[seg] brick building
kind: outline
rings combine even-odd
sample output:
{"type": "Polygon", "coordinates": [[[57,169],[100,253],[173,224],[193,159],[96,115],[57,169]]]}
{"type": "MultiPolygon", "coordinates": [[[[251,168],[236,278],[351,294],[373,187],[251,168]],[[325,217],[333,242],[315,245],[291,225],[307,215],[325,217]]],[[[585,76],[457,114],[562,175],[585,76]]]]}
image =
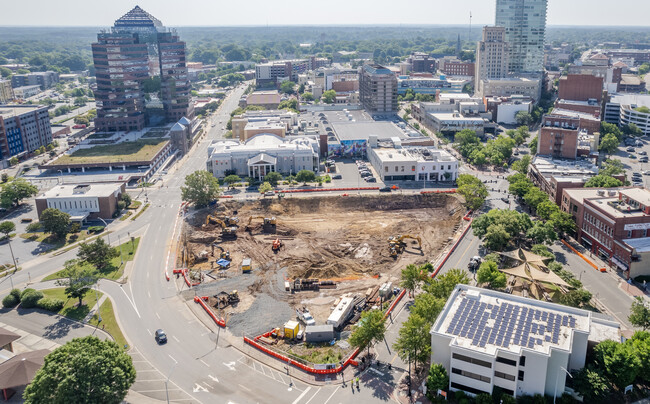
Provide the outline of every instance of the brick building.
{"type": "Polygon", "coordinates": [[[454,76],[469,76],[473,77],[475,74],[475,63],[463,61],[456,58],[444,58],[439,61],[439,68],[441,72],[447,75],[454,76]]]}
{"type": "Polygon", "coordinates": [[[597,118],[600,118],[601,112],[601,107],[600,103],[593,101],[577,101],[573,100],[557,99],[555,102],[554,106],[556,109],[560,109],[578,112],[586,113],[591,115],[597,118]]]}
{"type": "Polygon", "coordinates": [[[602,102],[603,86],[603,77],[599,77],[594,75],[584,74],[567,74],[569,75],[560,77],[559,82],[559,86],[558,99],[581,101],[587,101],[594,98],[597,102],[602,102]]]}
{"type": "Polygon", "coordinates": [[[549,195],[550,199],[560,206],[564,189],[583,188],[586,182],[598,173],[598,167],[593,164],[589,161],[581,160],[568,160],[556,159],[546,156],[538,155],[534,157],[529,169],[528,176],[536,186],[549,195]]]}
{"type": "Polygon", "coordinates": [[[626,272],[628,277],[635,277],[642,274],[650,274],[650,265],[637,269],[636,274],[631,269],[632,264],[638,261],[638,255],[633,254],[634,246],[638,240],[648,238],[650,226],[650,190],[637,187],[631,188],[603,189],[584,189],[564,190],[561,204],[562,210],[569,213],[575,218],[577,229],[576,238],[581,244],[619,270],[626,272]]]}
{"type": "Polygon", "coordinates": [[[117,204],[125,190],[125,183],[94,183],[90,184],[72,184],[58,185],[41,195],[35,198],[36,207],[39,218],[44,210],[48,208],[54,208],[64,212],[70,214],[71,220],[82,222],[88,219],[98,218],[107,219],[112,218],[117,209],[117,204]]]}

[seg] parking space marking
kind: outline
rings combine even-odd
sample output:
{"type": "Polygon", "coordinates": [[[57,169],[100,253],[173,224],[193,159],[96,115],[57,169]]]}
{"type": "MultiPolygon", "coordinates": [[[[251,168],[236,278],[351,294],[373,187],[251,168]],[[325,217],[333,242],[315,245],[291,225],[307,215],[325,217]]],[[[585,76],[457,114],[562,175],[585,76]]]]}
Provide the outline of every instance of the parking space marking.
{"type": "Polygon", "coordinates": [[[328,398],[323,404],[327,404],[338,390],[340,387],[341,386],[337,386],[337,387],[328,398]]]}
{"type": "Polygon", "coordinates": [[[320,391],[321,391],[322,387],[319,387],[317,391],[315,393],[305,404],[309,404],[320,391]]]}
{"type": "MultiPolygon", "coordinates": [[[[257,362],[251,360],[252,364],[253,365],[246,363],[246,357],[242,357],[237,361],[241,364],[248,367],[258,373],[262,374],[268,378],[287,386],[291,386],[298,391],[303,391],[303,389],[297,388],[295,383],[291,382],[287,383],[280,375],[280,372],[275,371],[280,377],[280,380],[268,375],[261,370],[258,370],[255,365],[257,362]]],[[[262,369],[267,365],[258,364],[262,369]]],[[[272,369],[269,367],[271,371],[272,369]]]]}

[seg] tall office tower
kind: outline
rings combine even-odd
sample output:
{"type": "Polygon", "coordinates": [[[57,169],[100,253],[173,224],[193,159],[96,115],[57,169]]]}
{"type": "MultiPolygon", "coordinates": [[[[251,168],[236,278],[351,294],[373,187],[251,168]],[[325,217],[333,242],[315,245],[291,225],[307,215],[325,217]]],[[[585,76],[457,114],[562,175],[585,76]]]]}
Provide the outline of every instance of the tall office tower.
{"type": "Polygon", "coordinates": [[[359,76],[359,92],[360,102],[366,111],[372,114],[377,113],[398,113],[397,88],[397,78],[393,72],[383,66],[377,65],[364,65],[361,70],[359,76]]]}
{"type": "Polygon", "coordinates": [[[193,112],[189,100],[190,91],[185,58],[185,43],[180,41],[175,32],[167,30],[160,21],[137,6],[115,22],[110,31],[99,32],[97,43],[92,44],[93,58],[96,72],[97,88],[95,95],[97,106],[97,117],[94,123],[98,131],[120,131],[141,130],[146,124],[160,121],[175,122],[183,116],[191,116],[193,112]],[[149,100],[145,102],[144,83],[155,76],[159,76],[161,84],[160,100],[156,103],[156,92],[150,93],[149,100]]]}
{"type": "Polygon", "coordinates": [[[505,38],[509,45],[509,72],[514,74],[525,73],[537,73],[543,71],[544,43],[548,0],[497,0],[495,26],[505,27],[505,38]]]}
{"type": "Polygon", "coordinates": [[[476,78],[475,83],[479,83],[482,79],[496,79],[505,78],[508,73],[508,44],[505,40],[506,35],[506,31],[504,27],[492,27],[486,26],[483,28],[482,39],[478,44],[476,54],[476,78]]]}

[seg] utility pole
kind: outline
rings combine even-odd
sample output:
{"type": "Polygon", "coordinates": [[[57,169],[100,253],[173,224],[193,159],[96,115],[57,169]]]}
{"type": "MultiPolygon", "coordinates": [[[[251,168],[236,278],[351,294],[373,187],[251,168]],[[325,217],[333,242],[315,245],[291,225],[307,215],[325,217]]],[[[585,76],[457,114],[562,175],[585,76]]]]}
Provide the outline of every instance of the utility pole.
{"type": "Polygon", "coordinates": [[[469,21],[469,32],[468,41],[471,42],[471,28],[472,14],[470,10],[469,21]]]}

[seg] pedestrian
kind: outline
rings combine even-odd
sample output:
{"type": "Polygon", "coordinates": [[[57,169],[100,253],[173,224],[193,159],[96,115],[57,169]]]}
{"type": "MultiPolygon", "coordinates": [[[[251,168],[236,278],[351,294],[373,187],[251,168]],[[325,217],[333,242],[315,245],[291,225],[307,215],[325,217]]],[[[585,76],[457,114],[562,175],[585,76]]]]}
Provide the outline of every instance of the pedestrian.
{"type": "Polygon", "coordinates": [[[359,389],[360,385],[360,380],[358,376],[356,379],[357,389],[359,389]]]}

